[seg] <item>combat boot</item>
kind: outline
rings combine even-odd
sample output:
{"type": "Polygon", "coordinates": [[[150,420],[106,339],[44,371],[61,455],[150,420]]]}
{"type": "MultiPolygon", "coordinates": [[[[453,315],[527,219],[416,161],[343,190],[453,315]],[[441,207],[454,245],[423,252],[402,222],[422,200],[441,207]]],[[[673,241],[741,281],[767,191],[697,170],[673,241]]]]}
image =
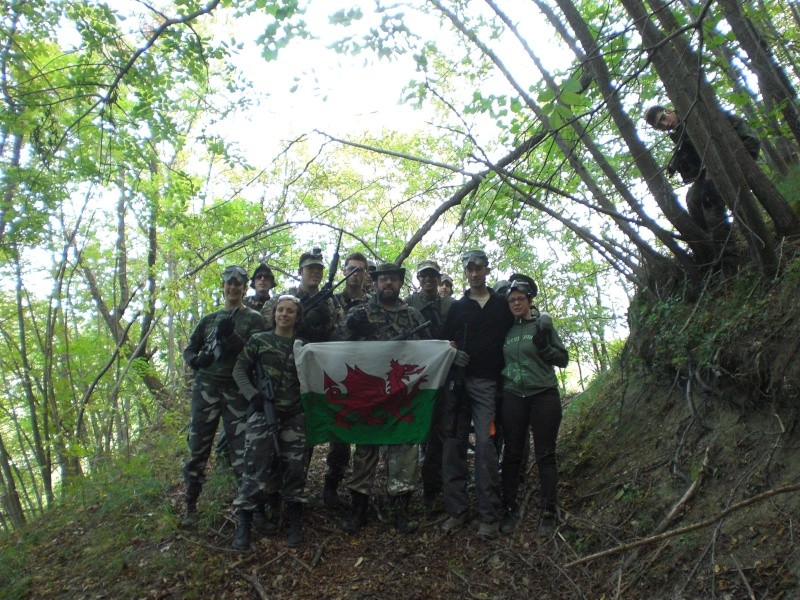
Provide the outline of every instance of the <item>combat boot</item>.
{"type": "Polygon", "coordinates": [[[244,551],[249,549],[251,541],[251,526],[253,518],[253,512],[248,510],[240,510],[239,521],[232,546],[234,550],[244,551]]]}
{"type": "Polygon", "coordinates": [[[263,535],[274,536],[278,534],[281,508],[281,497],[279,492],[274,492],[267,495],[267,504],[260,507],[263,512],[263,522],[260,531],[263,535]]]}
{"type": "Polygon", "coordinates": [[[369,496],[355,491],[351,491],[352,497],[352,504],[350,516],[342,522],[341,529],[348,533],[355,533],[366,524],[369,496]]]}
{"type": "Polygon", "coordinates": [[[287,502],[286,507],[286,514],[288,525],[288,530],[286,542],[288,547],[297,547],[303,542],[302,526],[303,504],[299,502],[287,502]]]}
{"type": "Polygon", "coordinates": [[[345,505],[339,497],[338,492],[338,487],[340,482],[340,478],[333,475],[326,475],[324,479],[324,485],[322,498],[325,506],[330,509],[337,510],[344,509],[345,505]]]}
{"type": "Polygon", "coordinates": [[[399,495],[389,497],[389,507],[392,526],[401,533],[406,534],[413,532],[416,528],[416,524],[409,519],[408,509],[411,493],[407,492],[399,495]]]}
{"type": "Polygon", "coordinates": [[[187,484],[185,496],[185,512],[181,521],[181,527],[186,529],[193,528],[197,523],[198,519],[197,502],[201,489],[201,485],[193,482],[188,484],[187,484]]]}

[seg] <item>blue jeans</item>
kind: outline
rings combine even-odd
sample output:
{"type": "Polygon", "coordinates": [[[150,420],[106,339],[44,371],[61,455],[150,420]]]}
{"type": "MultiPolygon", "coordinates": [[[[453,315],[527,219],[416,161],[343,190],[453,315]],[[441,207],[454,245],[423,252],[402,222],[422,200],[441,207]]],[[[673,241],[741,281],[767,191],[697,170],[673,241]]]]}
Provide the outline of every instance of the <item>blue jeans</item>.
{"type": "Polygon", "coordinates": [[[475,478],[479,520],[491,524],[499,519],[500,511],[498,459],[496,449],[490,434],[490,427],[495,414],[495,395],[497,383],[492,379],[467,377],[462,388],[456,392],[448,389],[445,393],[444,425],[447,432],[443,445],[443,492],[445,508],[450,515],[458,515],[467,511],[469,501],[467,492],[468,476],[467,452],[470,420],[475,426],[475,478]],[[452,431],[455,422],[457,431],[452,431]]]}

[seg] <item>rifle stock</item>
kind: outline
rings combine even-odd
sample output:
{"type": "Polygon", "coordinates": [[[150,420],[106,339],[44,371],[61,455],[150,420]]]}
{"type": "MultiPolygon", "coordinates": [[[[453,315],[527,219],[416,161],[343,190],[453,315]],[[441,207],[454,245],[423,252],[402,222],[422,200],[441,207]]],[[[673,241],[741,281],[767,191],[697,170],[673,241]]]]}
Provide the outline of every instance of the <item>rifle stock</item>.
{"type": "Polygon", "coordinates": [[[263,410],[267,427],[267,433],[271,435],[275,449],[275,460],[280,460],[279,426],[277,422],[274,405],[275,397],[275,392],[273,380],[264,370],[263,366],[260,362],[256,362],[255,370],[256,380],[256,387],[266,398],[264,405],[263,410]]]}

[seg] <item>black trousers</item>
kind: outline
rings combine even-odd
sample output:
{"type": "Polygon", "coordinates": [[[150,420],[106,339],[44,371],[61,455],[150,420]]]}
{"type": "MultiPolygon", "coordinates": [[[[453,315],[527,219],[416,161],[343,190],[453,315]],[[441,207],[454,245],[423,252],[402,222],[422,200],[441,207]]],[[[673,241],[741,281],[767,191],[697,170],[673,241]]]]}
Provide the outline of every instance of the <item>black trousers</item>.
{"type": "Polygon", "coordinates": [[[528,428],[532,431],[534,440],[534,454],[539,473],[541,504],[542,510],[555,510],[557,506],[557,485],[558,477],[556,455],[556,445],[562,414],[561,400],[557,389],[550,389],[533,396],[523,397],[517,396],[509,392],[504,392],[501,416],[505,445],[502,466],[502,482],[503,504],[507,510],[516,510],[521,470],[523,462],[528,428]]]}

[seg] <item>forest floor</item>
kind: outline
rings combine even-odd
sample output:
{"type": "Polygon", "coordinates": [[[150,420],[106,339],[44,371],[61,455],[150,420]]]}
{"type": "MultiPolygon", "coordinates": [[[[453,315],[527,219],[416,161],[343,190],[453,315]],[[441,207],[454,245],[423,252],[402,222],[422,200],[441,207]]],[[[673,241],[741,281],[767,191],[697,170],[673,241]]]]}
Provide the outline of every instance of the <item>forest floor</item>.
{"type": "Polygon", "coordinates": [[[201,521],[191,532],[179,528],[183,494],[180,469],[185,456],[181,415],[151,431],[131,455],[100,467],[72,488],[66,500],[40,520],[0,540],[0,598],[140,599],[231,598],[423,599],[453,597],[481,599],[529,598],[544,599],[800,599],[800,428],[796,357],[800,326],[796,287],[773,291],[772,313],[765,317],[778,328],[755,341],[744,329],[736,344],[759,348],[753,363],[785,364],[784,387],[767,399],[731,376],[711,384],[698,376],[690,380],[655,374],[638,363],[623,364],[596,380],[590,389],[566,400],[559,445],[560,494],[564,523],[552,536],[538,536],[538,490],[535,464],[528,469],[522,491],[524,515],[515,534],[485,541],[478,538],[476,521],[449,535],[441,531],[444,513],[424,514],[417,490],[411,510],[420,527],[413,535],[398,535],[386,521],[380,508],[381,482],[377,482],[368,526],[349,536],[338,529],[344,513],[325,509],[321,501],[325,448],[316,451],[309,473],[304,545],[288,550],[283,537],[258,537],[247,554],[231,550],[236,520],[230,504],[235,492],[229,472],[212,466],[200,503],[201,521]]]}

